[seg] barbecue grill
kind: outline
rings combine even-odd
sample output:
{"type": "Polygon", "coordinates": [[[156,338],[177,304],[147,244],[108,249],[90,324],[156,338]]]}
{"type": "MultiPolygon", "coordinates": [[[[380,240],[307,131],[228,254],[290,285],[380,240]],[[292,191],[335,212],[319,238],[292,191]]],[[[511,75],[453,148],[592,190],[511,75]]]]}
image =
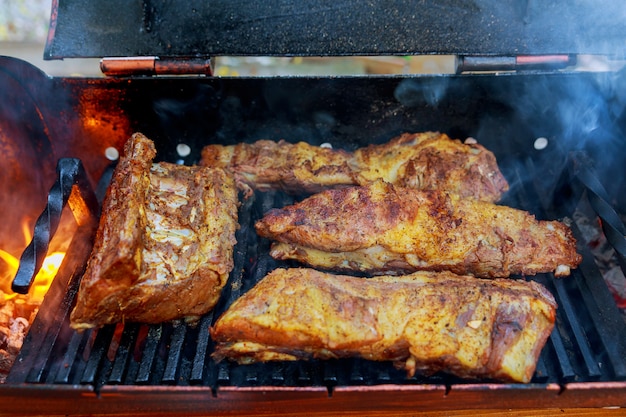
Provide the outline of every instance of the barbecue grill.
{"type": "Polygon", "coordinates": [[[274,1],[251,4],[233,1],[189,2],[184,6],[162,0],[90,2],[55,0],[45,58],[101,57],[105,78],[49,77],[34,67],[11,57],[0,57],[0,82],[4,96],[0,111],[0,143],[10,157],[1,163],[5,171],[17,174],[3,180],[3,206],[12,201],[26,202],[32,218],[44,212],[34,226],[34,240],[24,252],[13,289],[26,290],[63,213],[72,212],[78,225],[64,259],[5,383],[0,385],[0,400],[4,411],[26,413],[168,413],[356,412],[504,408],[626,407],[626,321],[602,275],[605,267],[593,250],[597,242],[589,237],[588,226],[594,224],[614,255],[612,262],[626,272],[626,233],[621,218],[626,186],[619,175],[626,161],[626,71],[585,72],[576,70],[576,55],[592,53],[623,60],[626,13],[618,6],[580,0],[574,8],[556,1],[547,5],[531,0],[508,3],[487,0],[463,1],[379,2],[274,1]],[[89,254],[100,203],[115,162],[111,157],[133,132],[140,131],[156,142],[157,159],[191,165],[199,161],[201,148],[209,143],[231,144],[265,138],[307,142],[348,149],[384,142],[400,132],[442,131],[455,138],[473,137],[493,152],[511,187],[501,203],[529,211],[541,219],[560,219],[571,224],[583,261],[570,277],[556,280],[550,273],[531,277],[548,287],[559,304],[556,327],[542,352],[531,384],[517,384],[459,379],[445,374],[407,376],[389,364],[356,359],[242,365],[213,361],[209,326],[230,304],[273,268],[291,265],[270,258],[268,241],[257,236],[252,225],[269,209],[294,202],[294,198],[279,192],[257,192],[240,206],[234,268],[217,307],[193,327],[178,321],[153,325],[126,323],[78,333],[69,328],[69,314],[89,254]],[[212,76],[211,57],[228,55],[323,56],[406,54],[437,53],[457,55],[458,74],[394,76],[225,78],[212,76]]]}

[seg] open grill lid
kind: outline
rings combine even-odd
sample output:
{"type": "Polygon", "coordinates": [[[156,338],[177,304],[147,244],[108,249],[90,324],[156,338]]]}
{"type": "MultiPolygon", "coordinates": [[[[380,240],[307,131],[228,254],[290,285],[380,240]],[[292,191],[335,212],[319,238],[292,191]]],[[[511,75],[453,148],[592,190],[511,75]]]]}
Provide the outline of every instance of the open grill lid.
{"type": "Polygon", "coordinates": [[[255,55],[290,56],[397,55],[422,54],[485,55],[507,56],[561,54],[597,54],[618,57],[626,57],[626,10],[620,2],[605,0],[550,1],[530,0],[422,0],[416,1],[389,0],[352,1],[321,0],[274,0],[255,2],[236,0],[192,0],[180,3],[163,0],[110,0],[105,2],[74,0],[53,0],[50,31],[44,54],[45,59],[60,59],[68,57],[115,57],[140,56],[183,57],[255,55]]]}

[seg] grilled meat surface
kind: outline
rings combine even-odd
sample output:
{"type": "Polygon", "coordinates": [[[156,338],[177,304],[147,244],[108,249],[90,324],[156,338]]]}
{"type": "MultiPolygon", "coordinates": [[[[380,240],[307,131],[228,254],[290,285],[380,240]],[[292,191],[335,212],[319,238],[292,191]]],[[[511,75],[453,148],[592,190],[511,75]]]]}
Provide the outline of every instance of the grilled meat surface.
{"type": "Polygon", "coordinates": [[[293,144],[283,141],[260,140],[252,144],[244,143],[239,143],[235,145],[209,145],[204,147],[202,151],[200,165],[225,168],[229,169],[234,173],[239,187],[249,192],[253,189],[264,191],[277,189],[296,194],[318,192],[324,189],[349,184],[356,184],[358,180],[356,172],[349,164],[351,154],[345,151],[315,146],[304,142],[293,144]]]}
{"type": "Polygon", "coordinates": [[[214,306],[233,266],[233,249],[237,224],[237,192],[234,179],[231,174],[222,169],[182,166],[163,162],[153,163],[156,152],[153,142],[139,133],[133,135],[125,145],[124,154],[116,168],[103,205],[101,218],[92,253],[78,292],[76,306],[71,315],[71,326],[76,329],[85,329],[123,321],[154,323],[185,317],[190,321],[205,313],[214,306]]]}
{"type": "Polygon", "coordinates": [[[494,202],[508,189],[508,183],[499,170],[494,154],[477,143],[463,143],[436,132],[415,133],[405,133],[384,144],[367,146],[352,152],[315,146],[302,142],[294,144],[283,141],[260,140],[252,144],[242,143],[235,145],[209,145],[202,149],[201,165],[232,169],[240,188],[262,190],[277,189],[296,194],[318,192],[328,188],[366,184],[377,179],[403,186],[425,190],[440,189],[463,196],[494,202]]]}
{"type": "Polygon", "coordinates": [[[416,372],[426,374],[442,371],[466,378],[491,378],[509,381],[529,382],[534,372],[539,355],[554,325],[556,304],[551,294],[539,283],[506,279],[486,280],[444,272],[420,272],[404,276],[383,276],[369,279],[330,274],[306,268],[276,269],[262,279],[258,284],[232,304],[211,329],[212,338],[217,342],[213,356],[218,360],[228,358],[243,363],[316,358],[322,359],[356,357],[377,361],[392,361],[411,376],[416,372]]]}
{"type": "Polygon", "coordinates": [[[293,259],[313,267],[334,271],[355,271],[371,274],[402,274],[422,270],[442,271],[446,270],[459,274],[469,274],[479,277],[506,277],[512,274],[531,275],[542,272],[553,272],[558,276],[565,276],[580,263],[581,257],[576,251],[576,242],[569,228],[559,221],[539,221],[525,211],[471,199],[466,199],[439,191],[422,191],[392,185],[379,180],[368,185],[329,190],[313,195],[293,205],[268,211],[255,225],[258,234],[274,241],[270,255],[279,260],[293,259]]]}

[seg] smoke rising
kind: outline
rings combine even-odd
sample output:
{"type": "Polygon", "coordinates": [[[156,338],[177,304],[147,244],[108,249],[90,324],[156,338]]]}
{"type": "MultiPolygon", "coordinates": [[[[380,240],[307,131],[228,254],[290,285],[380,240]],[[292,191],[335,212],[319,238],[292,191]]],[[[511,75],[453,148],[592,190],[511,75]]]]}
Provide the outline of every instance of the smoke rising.
{"type": "MultiPolygon", "coordinates": [[[[536,125],[533,130],[537,136],[542,136],[542,126],[549,126],[551,118],[553,128],[549,129],[550,141],[549,147],[538,160],[544,164],[543,168],[552,172],[559,172],[566,168],[557,165],[569,163],[567,156],[573,152],[581,152],[589,156],[601,181],[609,191],[609,195],[616,196],[623,194],[624,183],[623,178],[626,148],[625,127],[626,89],[626,77],[624,71],[616,73],[609,72],[590,75],[566,77],[561,86],[555,87],[549,78],[545,78],[537,85],[527,89],[516,103],[515,111],[530,124],[532,115],[539,115],[547,123],[536,125]]],[[[548,176],[541,179],[545,183],[549,183],[557,179],[548,176]]],[[[612,204],[618,204],[617,200],[612,204]]]]}
{"type": "Polygon", "coordinates": [[[432,78],[433,82],[427,84],[416,79],[409,78],[400,82],[394,93],[395,99],[403,105],[407,107],[413,107],[423,102],[435,109],[448,90],[449,77],[441,77],[439,78],[432,78]]]}

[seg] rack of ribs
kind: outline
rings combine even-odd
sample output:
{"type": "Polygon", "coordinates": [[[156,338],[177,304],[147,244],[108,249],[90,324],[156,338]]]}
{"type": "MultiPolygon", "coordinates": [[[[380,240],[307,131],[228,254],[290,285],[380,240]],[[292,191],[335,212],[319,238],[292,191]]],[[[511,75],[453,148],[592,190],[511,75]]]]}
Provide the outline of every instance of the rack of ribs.
{"type": "Polygon", "coordinates": [[[569,227],[558,221],[540,221],[526,211],[433,190],[425,191],[396,186],[379,180],[368,185],[326,190],[287,207],[271,209],[255,225],[258,235],[272,240],[271,256],[280,260],[295,260],[312,267],[330,271],[372,274],[403,274],[423,270],[439,271],[446,270],[456,273],[489,278],[552,272],[557,276],[568,276],[572,268],[576,268],[582,259],[576,250],[576,241],[569,227]]]}
{"type": "Polygon", "coordinates": [[[406,370],[409,377],[416,373],[427,374],[443,371],[464,378],[490,378],[506,381],[529,382],[533,375],[539,355],[554,326],[556,304],[551,294],[541,285],[532,281],[505,279],[486,280],[467,276],[463,277],[447,272],[419,272],[404,276],[382,276],[368,279],[327,273],[307,268],[275,269],[232,304],[210,330],[216,345],[213,355],[216,360],[228,358],[242,364],[257,362],[358,357],[374,361],[392,361],[398,368],[406,370]]]}
{"type": "Polygon", "coordinates": [[[374,144],[357,149],[353,152],[312,145],[305,142],[291,143],[284,141],[259,140],[253,143],[241,143],[234,145],[209,145],[203,148],[200,164],[204,166],[227,168],[234,173],[239,187],[250,193],[252,189],[264,190],[279,189],[292,194],[313,193],[336,187],[367,184],[378,179],[394,184],[417,189],[430,190],[436,189],[491,202],[498,201],[503,193],[508,190],[508,184],[498,167],[494,154],[479,144],[471,141],[464,143],[437,132],[405,133],[383,144],[374,144]]]}
{"type": "Polygon", "coordinates": [[[71,314],[71,326],[76,329],[85,329],[125,321],[156,323],[179,318],[194,320],[215,306],[233,265],[233,250],[237,220],[238,197],[234,179],[231,174],[221,168],[191,167],[162,162],[153,163],[156,152],[153,142],[137,132],[125,143],[124,154],[116,167],[105,199],[92,253],[78,291],[76,305],[71,314]]]}

